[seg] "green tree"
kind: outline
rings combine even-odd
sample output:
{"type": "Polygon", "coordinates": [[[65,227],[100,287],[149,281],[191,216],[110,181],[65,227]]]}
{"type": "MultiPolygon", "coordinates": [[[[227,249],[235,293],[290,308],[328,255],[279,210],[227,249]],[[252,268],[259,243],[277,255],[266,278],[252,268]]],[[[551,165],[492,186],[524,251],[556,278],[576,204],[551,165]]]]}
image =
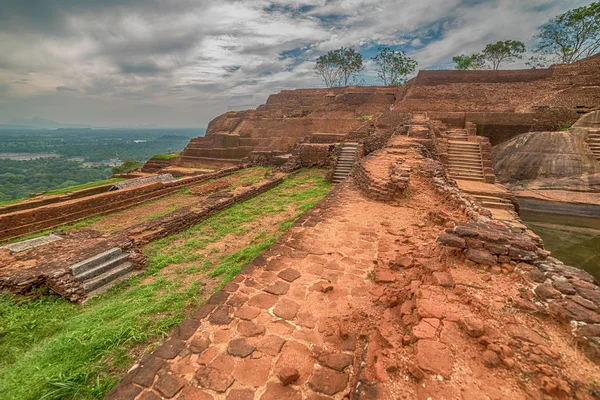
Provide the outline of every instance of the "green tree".
{"type": "Polygon", "coordinates": [[[570,64],[580,59],[591,56],[600,50],[600,1],[588,5],[571,10],[552,19],[542,26],[537,35],[539,41],[537,49],[541,52],[549,54],[554,54],[559,57],[562,63],[570,64]]]}
{"type": "Polygon", "coordinates": [[[340,49],[330,51],[326,54],[319,57],[316,62],[315,68],[315,72],[325,83],[327,87],[338,86],[347,86],[363,69],[363,59],[361,54],[350,48],[341,47],[340,49]]]}
{"type": "Polygon", "coordinates": [[[388,47],[380,47],[376,56],[372,58],[374,61],[378,78],[383,81],[384,85],[401,85],[405,83],[408,75],[413,74],[418,64],[416,60],[406,56],[404,52],[400,51],[395,51],[388,47]]]}
{"type": "Polygon", "coordinates": [[[472,70],[485,69],[486,65],[482,55],[478,53],[479,54],[468,55],[462,54],[458,56],[453,57],[452,61],[456,64],[454,69],[461,70],[472,70]]]}
{"type": "Polygon", "coordinates": [[[521,41],[509,40],[504,41],[499,41],[495,43],[488,44],[481,54],[484,60],[489,63],[494,70],[498,70],[502,62],[512,62],[517,59],[521,59],[526,50],[525,44],[521,41]]]}
{"type": "Polygon", "coordinates": [[[506,40],[488,44],[482,52],[471,55],[462,54],[458,56],[453,57],[453,62],[455,62],[455,69],[461,70],[476,69],[484,69],[488,67],[494,70],[498,70],[500,66],[503,62],[512,62],[517,59],[521,59],[526,51],[524,42],[513,40],[506,40]]]}

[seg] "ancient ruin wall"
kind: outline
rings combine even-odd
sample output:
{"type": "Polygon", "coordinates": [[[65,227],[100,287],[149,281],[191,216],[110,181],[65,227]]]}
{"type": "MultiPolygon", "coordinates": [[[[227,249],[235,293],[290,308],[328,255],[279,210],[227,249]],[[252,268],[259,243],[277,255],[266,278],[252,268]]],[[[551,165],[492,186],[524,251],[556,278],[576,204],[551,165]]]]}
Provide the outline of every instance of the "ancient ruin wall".
{"type": "Polygon", "coordinates": [[[113,212],[160,197],[170,194],[186,186],[199,183],[204,181],[229,174],[240,168],[236,167],[196,177],[185,178],[178,181],[165,183],[156,183],[98,194],[74,200],[5,214],[0,216],[0,240],[4,240],[78,221],[87,218],[113,212]]]}

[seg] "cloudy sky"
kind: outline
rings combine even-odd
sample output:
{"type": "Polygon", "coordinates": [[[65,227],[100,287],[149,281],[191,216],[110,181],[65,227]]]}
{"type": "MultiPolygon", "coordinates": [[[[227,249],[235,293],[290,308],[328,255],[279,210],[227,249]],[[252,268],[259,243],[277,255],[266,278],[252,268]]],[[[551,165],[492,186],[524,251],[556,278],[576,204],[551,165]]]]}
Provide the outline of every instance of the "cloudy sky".
{"type": "MultiPolygon", "coordinates": [[[[403,50],[419,61],[419,68],[451,68],[452,55],[479,51],[489,42],[516,38],[530,44],[537,27],[548,19],[569,9],[592,3],[588,0],[201,0],[0,0],[0,123],[36,117],[97,126],[124,126],[203,127],[214,117],[233,106],[261,104],[269,94],[283,89],[322,86],[312,71],[315,58],[327,51],[342,46],[354,47],[369,59],[380,45],[388,45],[403,50]]],[[[373,82],[368,69],[363,77],[366,82],[373,82]]]]}

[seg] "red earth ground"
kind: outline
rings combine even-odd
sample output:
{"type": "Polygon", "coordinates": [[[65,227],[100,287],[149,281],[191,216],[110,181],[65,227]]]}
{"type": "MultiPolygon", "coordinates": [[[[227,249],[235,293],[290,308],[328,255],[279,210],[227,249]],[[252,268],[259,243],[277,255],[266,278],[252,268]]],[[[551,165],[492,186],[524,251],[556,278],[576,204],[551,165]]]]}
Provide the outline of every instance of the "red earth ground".
{"type": "Polygon", "coordinates": [[[531,293],[522,277],[510,267],[482,270],[459,261],[437,245],[436,237],[454,223],[467,218],[434,189],[430,178],[415,171],[403,198],[392,205],[365,198],[348,181],[300,219],[283,238],[185,321],[162,347],[143,357],[108,398],[129,399],[173,398],[186,399],[539,399],[569,398],[592,399],[598,395],[600,368],[585,357],[565,324],[519,307],[531,293]]]}

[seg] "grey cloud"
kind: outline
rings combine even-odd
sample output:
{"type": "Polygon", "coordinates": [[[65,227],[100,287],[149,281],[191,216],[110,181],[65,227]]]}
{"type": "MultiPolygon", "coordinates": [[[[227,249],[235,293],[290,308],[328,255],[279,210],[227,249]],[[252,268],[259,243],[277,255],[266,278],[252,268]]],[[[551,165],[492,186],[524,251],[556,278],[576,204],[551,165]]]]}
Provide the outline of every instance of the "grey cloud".
{"type": "Polygon", "coordinates": [[[56,89],[56,91],[61,92],[74,92],[78,91],[78,89],[72,88],[65,86],[57,86],[56,89]]]}

